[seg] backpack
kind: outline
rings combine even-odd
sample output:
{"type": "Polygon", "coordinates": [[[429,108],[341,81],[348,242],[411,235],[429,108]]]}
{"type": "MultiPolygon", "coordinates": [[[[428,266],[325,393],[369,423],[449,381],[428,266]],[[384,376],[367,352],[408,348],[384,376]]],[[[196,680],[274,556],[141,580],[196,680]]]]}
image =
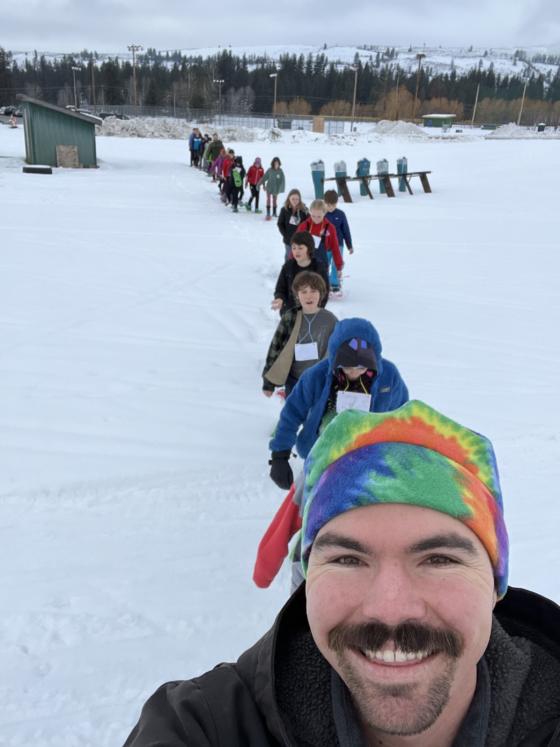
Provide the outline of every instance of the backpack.
{"type": "Polygon", "coordinates": [[[241,173],[239,167],[235,167],[232,171],[232,175],[233,181],[234,186],[238,188],[242,186],[242,178],[241,173]]]}

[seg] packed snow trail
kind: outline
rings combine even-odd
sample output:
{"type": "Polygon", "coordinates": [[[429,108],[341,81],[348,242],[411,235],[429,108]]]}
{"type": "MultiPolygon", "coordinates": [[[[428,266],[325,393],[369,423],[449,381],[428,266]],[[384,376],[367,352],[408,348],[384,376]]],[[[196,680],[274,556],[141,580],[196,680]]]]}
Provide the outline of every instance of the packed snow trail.
{"type": "MultiPolygon", "coordinates": [[[[0,580],[0,655],[2,664],[0,744],[12,747],[112,747],[123,742],[145,698],[163,681],[195,675],[221,660],[234,659],[264,632],[289,592],[288,569],[264,592],[250,582],[256,546],[284,494],[268,480],[267,445],[281,402],[262,397],[260,372],[277,317],[268,308],[284,251],[276,225],[244,212],[234,216],[219,201],[215,185],[187,163],[187,145],[179,141],[99,138],[100,170],[58,170],[51,177],[22,175],[23,132],[0,127],[3,244],[0,259],[1,334],[0,367],[0,538],[4,572],[0,580]]],[[[512,581],[560,599],[560,584],[551,570],[559,561],[554,486],[560,479],[557,388],[560,375],[557,228],[554,176],[549,169],[555,143],[515,141],[437,142],[388,138],[371,143],[234,143],[244,159],[281,157],[288,187],[300,187],[307,202],[312,198],[309,163],[322,156],[330,173],[334,161],[408,157],[410,168],[432,168],[433,195],[364,198],[346,206],[356,250],[346,266],[348,296],[330,307],[338,316],[366,315],[379,328],[385,355],[397,363],[414,396],[491,436],[498,453],[512,546],[512,581]],[[524,191],[522,179],[530,175],[541,188],[524,191]]]]}

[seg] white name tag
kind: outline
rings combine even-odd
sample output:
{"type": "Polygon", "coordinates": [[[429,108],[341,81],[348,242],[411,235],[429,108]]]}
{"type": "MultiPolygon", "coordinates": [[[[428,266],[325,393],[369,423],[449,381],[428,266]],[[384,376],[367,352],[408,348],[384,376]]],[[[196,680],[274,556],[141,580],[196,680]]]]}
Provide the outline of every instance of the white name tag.
{"type": "Polygon", "coordinates": [[[347,410],[352,409],[369,412],[371,401],[371,395],[358,392],[344,391],[339,391],[337,394],[336,409],[337,413],[347,410]]]}
{"type": "Polygon", "coordinates": [[[317,360],[319,359],[317,342],[313,342],[309,343],[296,343],[295,348],[295,360],[299,362],[317,360]]]}
{"type": "Polygon", "coordinates": [[[321,241],[321,237],[319,236],[313,236],[314,244],[315,244],[315,248],[319,248],[321,241]]]}

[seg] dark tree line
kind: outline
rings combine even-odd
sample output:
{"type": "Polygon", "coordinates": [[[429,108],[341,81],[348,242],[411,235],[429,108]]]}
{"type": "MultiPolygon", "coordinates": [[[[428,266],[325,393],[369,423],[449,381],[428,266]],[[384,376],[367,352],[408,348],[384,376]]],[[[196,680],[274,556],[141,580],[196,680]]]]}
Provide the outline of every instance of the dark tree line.
{"type": "MultiPolygon", "coordinates": [[[[323,54],[305,56],[283,55],[277,63],[266,57],[239,57],[226,50],[211,58],[186,57],[178,52],[161,54],[154,49],[149,49],[137,58],[136,77],[136,102],[144,105],[185,107],[243,112],[271,112],[273,104],[274,81],[270,74],[277,73],[277,103],[285,106],[294,101],[302,102],[302,113],[326,113],[331,102],[352,102],[355,72],[351,66],[334,64],[323,54]]],[[[106,106],[134,103],[132,61],[115,58],[104,59],[96,53],[85,50],[78,55],[49,59],[36,54],[19,64],[0,47],[0,104],[14,103],[16,94],[22,93],[60,105],[73,103],[73,65],[81,68],[76,74],[80,105],[106,106]]],[[[478,84],[480,88],[479,98],[512,101],[521,98],[526,80],[524,73],[530,72],[525,96],[529,101],[554,102],[560,101],[560,73],[544,75],[522,63],[518,74],[497,75],[491,67],[483,69],[481,61],[467,74],[459,75],[453,67],[449,73],[436,73],[428,67],[422,67],[419,80],[419,101],[446,100],[461,106],[466,117],[472,112],[478,84]]],[[[354,64],[357,70],[357,104],[360,115],[371,115],[379,110],[379,103],[400,85],[414,95],[417,81],[416,69],[410,72],[398,66],[398,53],[389,48],[381,53],[373,51],[365,63],[357,54],[354,64]]]]}

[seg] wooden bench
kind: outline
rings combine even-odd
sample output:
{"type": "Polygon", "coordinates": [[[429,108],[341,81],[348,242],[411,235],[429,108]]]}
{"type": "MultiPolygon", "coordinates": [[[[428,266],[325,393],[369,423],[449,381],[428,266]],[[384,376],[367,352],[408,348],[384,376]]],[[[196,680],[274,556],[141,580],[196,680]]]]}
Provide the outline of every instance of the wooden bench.
{"type": "Polygon", "coordinates": [[[427,175],[433,173],[430,171],[417,171],[400,174],[393,173],[383,174],[375,174],[355,177],[341,176],[323,179],[324,182],[331,181],[335,181],[339,192],[342,196],[345,202],[352,202],[352,198],[348,188],[348,182],[357,181],[362,184],[370,199],[373,199],[373,195],[370,189],[369,184],[370,180],[376,179],[384,185],[386,193],[388,197],[396,197],[391,178],[403,179],[409,194],[413,194],[410,184],[410,179],[415,176],[419,177],[425,194],[432,192],[428,177],[427,175]]]}

